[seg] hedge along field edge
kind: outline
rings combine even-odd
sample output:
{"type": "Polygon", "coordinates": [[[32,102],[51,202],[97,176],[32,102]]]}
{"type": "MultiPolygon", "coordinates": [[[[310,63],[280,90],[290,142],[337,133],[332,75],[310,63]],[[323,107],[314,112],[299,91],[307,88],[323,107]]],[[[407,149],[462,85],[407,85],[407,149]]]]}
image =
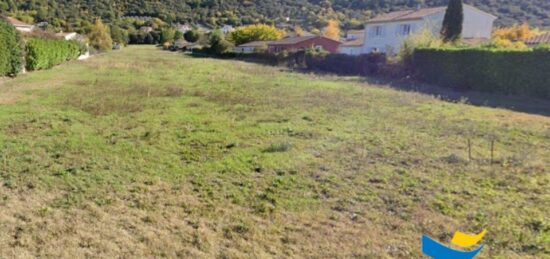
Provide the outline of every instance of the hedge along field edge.
{"type": "Polygon", "coordinates": [[[80,54],[80,46],[78,42],[59,39],[41,39],[35,38],[29,40],[26,45],[26,68],[30,71],[50,68],[61,63],[78,58],[80,54]]]}
{"type": "Polygon", "coordinates": [[[422,48],[416,50],[413,57],[414,66],[419,76],[425,81],[447,87],[463,90],[472,90],[488,92],[496,92],[506,94],[522,95],[550,99],[550,55],[550,51],[545,49],[525,50],[521,51],[515,50],[466,49],[434,48],[422,48]]]}

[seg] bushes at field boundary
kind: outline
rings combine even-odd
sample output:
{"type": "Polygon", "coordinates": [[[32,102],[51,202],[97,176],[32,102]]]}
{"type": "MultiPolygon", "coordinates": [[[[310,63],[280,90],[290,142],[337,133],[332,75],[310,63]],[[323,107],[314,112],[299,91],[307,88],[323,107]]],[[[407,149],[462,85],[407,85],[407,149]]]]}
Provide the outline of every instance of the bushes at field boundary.
{"type": "Polygon", "coordinates": [[[6,21],[0,16],[0,76],[13,76],[17,74],[21,70],[22,66],[22,48],[20,43],[20,39],[14,27],[6,21]]]}
{"type": "Polygon", "coordinates": [[[550,51],[545,48],[525,51],[481,49],[422,48],[415,50],[413,61],[415,69],[421,79],[427,82],[462,90],[471,90],[538,97],[550,98],[550,51]]]}
{"type": "Polygon", "coordinates": [[[63,39],[54,38],[51,33],[42,33],[26,34],[26,42],[20,36],[16,29],[0,15],[0,77],[7,76],[16,76],[25,66],[27,70],[33,70],[46,69],[62,63],[69,60],[77,59],[81,53],[85,49],[78,41],[67,41],[63,39]]]}
{"type": "Polygon", "coordinates": [[[32,38],[34,39],[29,39],[26,45],[26,67],[28,71],[52,68],[54,66],[70,60],[77,59],[80,54],[80,44],[76,41],[68,41],[60,39],[46,39],[32,38]]]}
{"type": "Polygon", "coordinates": [[[292,68],[316,71],[341,75],[378,75],[385,74],[388,66],[385,55],[376,53],[353,56],[342,54],[329,54],[327,53],[321,54],[310,51],[287,52],[283,52],[275,54],[265,53],[251,53],[247,54],[233,53],[214,54],[206,50],[196,49],[192,51],[192,56],[203,57],[207,56],[224,59],[234,59],[276,66],[284,66],[292,68]]]}
{"type": "Polygon", "coordinates": [[[342,54],[312,55],[306,55],[305,63],[307,68],[311,70],[319,71],[341,75],[380,75],[386,63],[386,56],[378,53],[374,53],[370,54],[365,54],[357,56],[353,56],[342,54]]]}

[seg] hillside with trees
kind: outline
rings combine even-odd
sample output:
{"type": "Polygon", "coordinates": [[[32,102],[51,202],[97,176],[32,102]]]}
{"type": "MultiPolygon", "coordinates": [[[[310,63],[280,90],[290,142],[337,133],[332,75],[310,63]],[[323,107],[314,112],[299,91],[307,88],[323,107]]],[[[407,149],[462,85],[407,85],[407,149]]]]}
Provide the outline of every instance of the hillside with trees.
{"type": "MultiPolygon", "coordinates": [[[[447,0],[291,0],[166,0],[155,1],[135,0],[97,0],[93,1],[81,0],[8,0],[0,2],[0,10],[16,16],[20,19],[29,22],[48,22],[51,27],[59,29],[72,30],[89,27],[98,17],[111,24],[127,16],[134,16],[158,18],[168,23],[178,22],[182,23],[201,24],[211,27],[215,27],[223,24],[238,25],[260,23],[275,24],[280,23],[299,25],[308,30],[323,28],[332,20],[338,20],[340,25],[347,29],[361,27],[364,21],[379,13],[421,6],[439,6],[447,4],[447,0]]],[[[467,0],[466,3],[471,4],[500,17],[497,21],[497,25],[506,26],[526,22],[537,27],[550,27],[550,3],[546,0],[467,0]]]]}

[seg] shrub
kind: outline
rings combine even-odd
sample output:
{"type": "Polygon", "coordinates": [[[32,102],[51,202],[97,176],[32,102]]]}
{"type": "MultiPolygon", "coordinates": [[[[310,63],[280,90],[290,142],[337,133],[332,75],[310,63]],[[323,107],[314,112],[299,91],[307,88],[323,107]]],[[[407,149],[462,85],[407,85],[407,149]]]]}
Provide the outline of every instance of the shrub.
{"type": "Polygon", "coordinates": [[[81,48],[79,43],[75,41],[69,41],[57,39],[39,39],[35,38],[27,41],[26,48],[27,55],[26,56],[26,68],[29,70],[47,69],[66,61],[78,58],[81,48]]]}
{"type": "Polygon", "coordinates": [[[306,65],[308,69],[344,75],[374,75],[378,73],[380,68],[384,65],[386,60],[385,55],[377,53],[371,53],[358,56],[353,56],[342,54],[333,54],[313,56],[311,55],[306,55],[306,65]]]}
{"type": "Polygon", "coordinates": [[[228,52],[232,49],[233,45],[228,41],[225,38],[223,34],[220,30],[216,30],[211,33],[209,40],[210,44],[210,48],[213,54],[223,54],[228,52]]]}
{"type": "Polygon", "coordinates": [[[522,42],[531,37],[536,36],[539,32],[538,30],[530,28],[529,24],[525,23],[521,25],[515,25],[515,26],[496,29],[493,34],[493,39],[506,40],[510,42],[516,42],[520,41],[522,42]]]}
{"type": "Polygon", "coordinates": [[[14,27],[12,26],[0,17],[0,76],[15,76],[21,70],[22,66],[22,49],[20,39],[14,27]]]}
{"type": "Polygon", "coordinates": [[[511,50],[475,48],[471,49],[446,49],[442,48],[436,49],[425,48],[416,50],[413,59],[415,68],[421,78],[429,82],[458,89],[468,89],[509,94],[527,95],[544,98],[550,98],[550,72],[550,51],[511,50]]]}
{"type": "Polygon", "coordinates": [[[512,41],[508,39],[498,38],[494,38],[490,43],[484,46],[484,47],[489,48],[500,49],[508,49],[523,50],[527,50],[528,46],[522,41],[512,41]]]}
{"type": "Polygon", "coordinates": [[[398,61],[403,64],[407,68],[412,68],[412,59],[415,49],[420,48],[429,48],[440,47],[444,45],[443,41],[438,37],[434,34],[432,30],[428,28],[424,28],[406,38],[403,42],[397,56],[398,61]]]}
{"type": "Polygon", "coordinates": [[[541,51],[550,52],[550,44],[539,44],[538,46],[534,47],[534,51],[541,51]]]}
{"type": "Polygon", "coordinates": [[[191,31],[187,31],[184,35],[184,39],[189,42],[193,43],[198,41],[200,37],[200,35],[199,31],[195,30],[189,30],[191,31]]]}
{"type": "Polygon", "coordinates": [[[106,25],[105,26],[101,20],[102,19],[97,19],[94,25],[92,26],[91,31],[89,34],[90,45],[97,50],[102,51],[106,51],[111,50],[113,46],[112,41],[111,35],[110,34],[109,29],[106,25]]]}

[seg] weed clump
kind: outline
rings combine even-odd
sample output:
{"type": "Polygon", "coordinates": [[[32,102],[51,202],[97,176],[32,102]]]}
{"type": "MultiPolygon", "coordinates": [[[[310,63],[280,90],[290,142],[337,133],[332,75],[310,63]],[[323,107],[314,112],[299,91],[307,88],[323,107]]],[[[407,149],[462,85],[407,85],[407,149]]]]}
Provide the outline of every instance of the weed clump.
{"type": "Polygon", "coordinates": [[[275,143],[270,145],[270,146],[263,150],[264,153],[272,153],[283,152],[288,152],[286,151],[290,150],[291,146],[289,143],[285,142],[280,142],[282,143],[275,143]]]}

